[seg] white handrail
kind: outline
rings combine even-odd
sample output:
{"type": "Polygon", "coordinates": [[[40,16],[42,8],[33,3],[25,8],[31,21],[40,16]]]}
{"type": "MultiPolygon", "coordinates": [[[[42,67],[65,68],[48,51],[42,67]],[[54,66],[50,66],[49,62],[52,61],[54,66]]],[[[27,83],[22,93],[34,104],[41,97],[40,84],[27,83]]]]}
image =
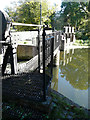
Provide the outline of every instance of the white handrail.
{"type": "Polygon", "coordinates": [[[31,26],[38,27],[42,27],[43,25],[30,24],[20,23],[11,23],[12,26],[31,26]]]}

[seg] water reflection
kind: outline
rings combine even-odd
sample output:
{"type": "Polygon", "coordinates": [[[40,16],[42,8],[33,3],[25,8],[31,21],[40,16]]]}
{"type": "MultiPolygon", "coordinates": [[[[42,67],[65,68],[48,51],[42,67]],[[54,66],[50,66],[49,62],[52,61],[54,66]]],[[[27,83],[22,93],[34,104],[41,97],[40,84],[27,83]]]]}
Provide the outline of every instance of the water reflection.
{"type": "Polygon", "coordinates": [[[57,92],[58,90],[58,78],[59,80],[58,76],[59,66],[57,66],[54,70],[53,68],[53,73],[54,73],[53,77],[53,81],[51,85],[51,88],[54,88],[57,92]]]}
{"type": "Polygon", "coordinates": [[[54,78],[53,78],[52,83],[52,87],[55,91],[56,90],[64,95],[78,104],[87,108],[88,108],[88,49],[74,49],[76,50],[72,49],[68,49],[68,50],[61,51],[60,54],[60,66],[57,67],[53,69],[54,78]]]}

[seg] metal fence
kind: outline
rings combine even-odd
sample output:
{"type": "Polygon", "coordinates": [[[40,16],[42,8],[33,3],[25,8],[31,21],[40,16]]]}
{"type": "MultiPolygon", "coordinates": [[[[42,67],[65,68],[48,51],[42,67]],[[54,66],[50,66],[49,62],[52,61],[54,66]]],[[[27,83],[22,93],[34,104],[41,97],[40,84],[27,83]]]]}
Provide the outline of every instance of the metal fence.
{"type": "MultiPolygon", "coordinates": [[[[41,36],[40,29],[43,26],[37,26],[38,28],[38,29],[34,31],[37,31],[37,56],[35,58],[35,66],[34,63],[33,61],[34,59],[28,62],[27,66],[28,67],[24,69],[26,70],[29,69],[29,68],[34,66],[37,68],[38,72],[38,73],[42,74],[43,78],[42,80],[43,82],[42,93],[43,91],[43,99],[46,100],[46,96],[47,94],[48,88],[50,85],[53,75],[53,63],[54,51],[58,46],[59,48],[60,42],[60,31],[54,31],[55,30],[51,28],[46,28],[44,25],[43,28],[43,32],[41,36]],[[53,31],[49,34],[48,34],[49,32],[47,31],[53,31]],[[41,73],[41,67],[43,72],[41,73]]],[[[5,69],[8,62],[8,58],[10,58],[11,64],[11,74],[15,74],[16,65],[15,60],[16,58],[14,57],[16,53],[16,47],[14,42],[16,42],[17,36],[16,34],[13,39],[10,34],[10,41],[7,45],[7,47],[3,62],[2,67],[2,72],[4,76],[5,69]],[[13,51],[15,48],[15,53],[13,53],[13,51]],[[16,39],[15,37],[16,35],[16,39]]],[[[25,27],[25,24],[18,24],[14,23],[11,25],[24,25],[25,27]]],[[[28,25],[26,26],[32,26],[30,25],[26,24],[28,25]]],[[[13,36],[15,34],[14,32],[13,36]]]]}
{"type": "Polygon", "coordinates": [[[42,58],[43,62],[41,63],[43,63],[42,68],[43,66],[43,90],[44,100],[46,100],[46,93],[48,89],[48,87],[50,84],[52,77],[53,63],[53,59],[54,45],[54,35],[50,34],[47,34],[47,36],[45,31],[47,30],[44,26],[43,31],[43,35],[42,33],[43,39],[42,44],[43,42],[42,46],[43,44],[42,49],[43,54],[41,55],[43,55],[42,58]],[[47,81],[47,77],[48,75],[48,79],[47,81]]]}
{"type": "Polygon", "coordinates": [[[53,65],[54,51],[55,50],[60,46],[61,36],[60,38],[61,32],[59,31],[55,31],[53,30],[55,29],[51,28],[53,32],[49,34],[46,34],[46,30],[50,30],[50,28],[45,28],[44,26],[43,31],[43,35],[42,33],[43,38],[42,41],[43,39],[42,44],[42,54],[43,52],[42,57],[42,64],[40,64],[43,68],[43,90],[44,94],[43,92],[44,97],[44,101],[46,99],[46,95],[48,90],[48,87],[49,87],[52,80],[53,74],[53,65]],[[48,80],[47,81],[47,76],[49,76],[48,80]],[[48,85],[47,84],[48,82],[48,85]]]}
{"type": "MultiPolygon", "coordinates": [[[[11,27],[14,26],[27,26],[29,27],[31,26],[39,28],[31,31],[27,31],[19,32],[12,31],[12,28],[9,32],[8,39],[5,39],[5,41],[0,41],[1,44],[2,42],[2,50],[3,48],[4,49],[4,50],[3,56],[5,56],[1,59],[3,59],[2,68],[2,75],[4,75],[8,61],[11,65],[11,74],[15,74],[18,73],[18,70],[16,70],[17,68],[17,60],[16,55],[17,57],[16,53],[17,55],[17,47],[19,44],[22,45],[29,45],[34,47],[35,48],[34,50],[36,51],[33,51],[35,55],[38,55],[38,51],[39,52],[36,48],[38,47],[38,43],[40,36],[40,27],[41,29],[42,25],[40,25],[26,24],[18,23],[11,23],[11,27]],[[6,48],[5,50],[4,48],[5,48],[4,46],[6,46],[6,48]],[[32,33],[35,33],[35,36],[34,34],[32,33]],[[11,58],[10,59],[10,60],[7,59],[11,58]],[[35,40],[32,39],[34,38],[35,40]],[[28,38],[28,42],[27,40],[28,38]],[[21,44],[20,42],[21,40],[21,44]],[[33,37],[32,35],[33,34],[33,37]],[[33,40],[30,40],[31,39],[33,40]],[[30,43],[31,42],[33,43],[30,43]],[[11,61],[13,62],[10,62],[11,61]]],[[[37,68],[39,63],[37,61],[37,66],[36,66],[37,68]]],[[[31,66],[33,65],[29,65],[29,67],[31,66]]]]}

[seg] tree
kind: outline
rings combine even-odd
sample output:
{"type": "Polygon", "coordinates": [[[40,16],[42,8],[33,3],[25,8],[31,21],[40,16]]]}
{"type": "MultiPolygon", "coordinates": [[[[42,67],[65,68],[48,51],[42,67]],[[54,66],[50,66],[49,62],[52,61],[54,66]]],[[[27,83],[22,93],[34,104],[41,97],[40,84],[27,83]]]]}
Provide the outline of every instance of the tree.
{"type": "MultiPolygon", "coordinates": [[[[87,90],[88,88],[88,79],[90,76],[88,73],[88,62],[90,62],[90,60],[88,58],[88,51],[89,53],[88,49],[81,49],[83,50],[77,49],[76,51],[75,49],[74,57],[74,59],[72,54],[71,53],[73,60],[64,66],[62,65],[60,66],[61,74],[62,74],[61,77],[65,77],[66,80],[69,81],[70,84],[75,88],[81,90],[87,90]]],[[[65,61],[68,60],[66,59],[70,57],[66,55],[65,59],[66,57],[65,61]]]]}
{"type": "Polygon", "coordinates": [[[61,10],[57,13],[59,14],[55,16],[57,16],[56,19],[56,24],[57,24],[59,23],[61,27],[62,30],[64,26],[69,25],[74,26],[76,31],[79,33],[78,35],[77,33],[77,37],[79,37],[81,39],[88,39],[89,37],[89,23],[90,9],[89,11],[90,7],[89,9],[90,1],[89,3],[87,2],[83,3],[85,2],[62,2],[61,6],[61,10]],[[80,32],[81,32],[81,36],[80,37],[80,32]]]}
{"type": "MultiPolygon", "coordinates": [[[[12,21],[17,22],[23,23],[34,24],[40,24],[40,0],[38,0],[38,2],[33,1],[35,0],[30,1],[26,0],[19,0],[18,3],[14,2],[14,8],[16,9],[11,8],[7,7],[9,8],[6,8],[6,12],[8,12],[8,13],[12,19],[12,21]]],[[[50,10],[49,5],[47,1],[48,0],[45,0],[41,2],[42,6],[42,24],[46,23],[47,24],[51,25],[50,22],[51,24],[51,19],[49,17],[54,13],[55,9],[55,7],[52,7],[50,10]]],[[[25,30],[31,29],[31,28],[24,27],[24,31],[25,30]]],[[[23,30],[23,29],[22,27],[18,27],[18,30],[23,30]]]]}

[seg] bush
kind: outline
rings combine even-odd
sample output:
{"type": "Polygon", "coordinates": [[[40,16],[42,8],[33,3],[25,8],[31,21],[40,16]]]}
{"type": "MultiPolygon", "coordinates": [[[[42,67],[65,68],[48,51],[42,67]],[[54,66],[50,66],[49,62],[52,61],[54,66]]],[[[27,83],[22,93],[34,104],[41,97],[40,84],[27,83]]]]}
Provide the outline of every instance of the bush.
{"type": "Polygon", "coordinates": [[[75,33],[76,39],[88,40],[86,39],[88,39],[88,35],[84,32],[86,31],[78,31],[75,33]]]}
{"type": "Polygon", "coordinates": [[[77,31],[75,34],[77,40],[78,39],[82,39],[82,32],[77,31]]]}

